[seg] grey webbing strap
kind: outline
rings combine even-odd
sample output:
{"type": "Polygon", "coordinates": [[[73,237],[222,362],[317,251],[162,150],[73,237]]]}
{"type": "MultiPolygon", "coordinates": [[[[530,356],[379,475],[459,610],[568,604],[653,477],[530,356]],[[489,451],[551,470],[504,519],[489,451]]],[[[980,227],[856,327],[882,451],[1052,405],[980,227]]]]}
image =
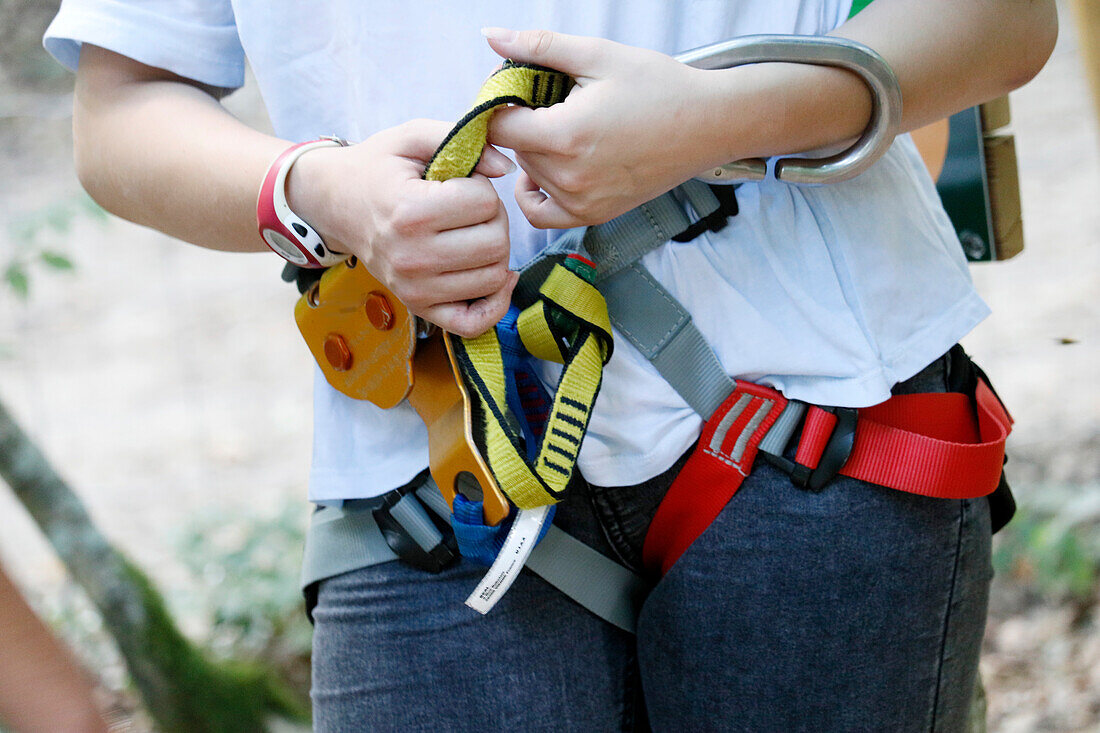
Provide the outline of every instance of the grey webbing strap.
{"type": "Polygon", "coordinates": [[[621,334],[650,361],[661,375],[697,413],[707,419],[733,390],[736,383],[726,373],[719,359],[693,323],[690,315],[640,263],[635,263],[598,285],[606,300],[612,323],[621,334]]]}
{"type": "Polygon", "coordinates": [[[387,544],[370,510],[365,509],[351,510],[335,506],[321,506],[312,514],[309,530],[306,536],[303,562],[299,586],[304,588],[319,580],[366,567],[397,559],[396,555],[387,544]]]}
{"type": "Polygon", "coordinates": [[[515,290],[514,298],[518,306],[524,308],[536,299],[538,290],[553,266],[566,255],[577,252],[591,256],[597,264],[597,279],[603,279],[628,266],[688,228],[691,223],[684,209],[684,202],[689,203],[701,219],[717,211],[721,204],[708,185],[692,180],[602,225],[567,230],[522,267],[520,280],[515,290]]]}
{"type": "Polygon", "coordinates": [[[721,204],[706,184],[693,180],[602,225],[568,231],[524,267],[514,295],[515,302],[522,308],[534,301],[539,287],[554,264],[566,254],[584,250],[597,264],[597,285],[605,297],[612,323],[621,334],[644,355],[695,411],[706,419],[734,389],[734,382],[725,372],[717,356],[693,323],[689,314],[676,300],[639,262],[644,255],[662,245],[692,225],[684,206],[688,203],[700,218],[717,211],[721,204]]]}
{"type": "MultiPolygon", "coordinates": [[[[624,630],[634,634],[637,618],[637,611],[649,589],[648,584],[639,576],[552,524],[543,538],[529,556],[525,566],[595,615],[624,630]]],[[[416,495],[428,508],[444,517],[449,516],[449,508],[433,481],[416,490],[416,495]]]]}
{"type": "MultiPolygon", "coordinates": [[[[642,578],[552,524],[546,534],[528,558],[527,567],[588,610],[617,627],[633,633],[636,625],[637,610],[649,587],[642,578]]],[[[321,506],[313,514],[306,540],[300,587],[304,588],[315,582],[347,572],[398,559],[385,540],[369,509],[350,509],[334,506],[321,506]]],[[[430,480],[415,491],[416,496],[428,509],[445,518],[450,517],[450,510],[435,484],[430,480]]],[[[411,535],[415,532],[402,523],[411,535]]],[[[401,500],[413,500],[409,494],[401,500]]]]}
{"type": "Polygon", "coordinates": [[[720,203],[707,184],[692,180],[604,224],[589,228],[585,231],[583,243],[597,265],[598,279],[607,278],[642,258],[646,254],[687,229],[692,223],[685,211],[683,201],[689,202],[700,218],[710,215],[720,207],[720,203]]]}
{"type": "Polygon", "coordinates": [[[671,193],[689,203],[699,218],[705,218],[718,209],[721,205],[718,199],[712,191],[710,186],[696,179],[692,179],[673,190],[671,193]]]}
{"type": "Polygon", "coordinates": [[[669,192],[604,224],[589,228],[584,237],[584,247],[591,255],[597,267],[597,280],[609,277],[640,259],[646,254],[686,229],[691,223],[679,201],[669,192]]]}
{"type": "Polygon", "coordinates": [[[425,552],[429,552],[443,541],[443,537],[427,514],[423,506],[414,496],[405,495],[394,505],[389,510],[391,517],[398,522],[409,535],[425,552]]]}
{"type": "Polygon", "coordinates": [[[545,536],[528,557],[526,566],[556,588],[599,617],[625,631],[635,634],[638,610],[650,588],[641,577],[551,524],[545,536]]]}
{"type": "Polygon", "coordinates": [[[782,455],[807,409],[807,403],[795,400],[790,400],[764,438],[760,442],[758,447],[761,451],[774,455],[782,455]]]}

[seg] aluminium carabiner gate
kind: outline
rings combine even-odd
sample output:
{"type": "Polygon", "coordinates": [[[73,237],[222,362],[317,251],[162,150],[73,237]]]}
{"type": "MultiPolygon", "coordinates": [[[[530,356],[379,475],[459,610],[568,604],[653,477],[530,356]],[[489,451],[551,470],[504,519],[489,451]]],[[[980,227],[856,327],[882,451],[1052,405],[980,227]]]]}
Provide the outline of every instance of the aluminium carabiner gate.
{"type": "MultiPolygon", "coordinates": [[[[677,55],[676,60],[698,69],[716,70],[757,63],[778,62],[830,66],[844,69],[856,74],[865,83],[872,95],[872,112],[870,122],[856,142],[841,153],[818,159],[788,158],[779,160],[775,167],[776,178],[789,183],[812,184],[835,183],[851,179],[866,170],[886,152],[899,132],[902,113],[902,96],[896,76],[882,57],[870,48],[853,40],[829,36],[768,35],[743,36],[694,49],[677,55]]],[[[749,158],[720,166],[697,178],[705,182],[757,181],[767,176],[767,164],[762,158],[749,158]]]]}

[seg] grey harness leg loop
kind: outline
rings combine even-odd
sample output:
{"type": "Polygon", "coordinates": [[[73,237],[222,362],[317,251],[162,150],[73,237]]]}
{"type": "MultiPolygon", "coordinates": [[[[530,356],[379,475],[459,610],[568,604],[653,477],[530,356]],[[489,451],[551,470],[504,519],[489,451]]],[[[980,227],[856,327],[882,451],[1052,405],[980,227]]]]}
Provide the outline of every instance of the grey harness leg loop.
{"type": "MultiPolygon", "coordinates": [[[[621,629],[634,633],[638,610],[650,586],[639,576],[555,526],[551,525],[543,539],[528,558],[527,567],[591,612],[621,629]]],[[[366,567],[400,559],[387,542],[375,517],[378,500],[362,500],[343,506],[320,506],[313,514],[307,539],[300,585],[307,594],[307,613],[311,612],[316,592],[315,584],[326,578],[366,567]]],[[[410,516],[408,533],[419,543],[430,543],[436,529],[435,523],[421,515],[426,508],[441,519],[448,520],[451,512],[437,486],[429,477],[413,491],[405,493],[391,509],[392,515],[405,517],[405,510],[392,511],[405,500],[418,502],[410,516]]]]}

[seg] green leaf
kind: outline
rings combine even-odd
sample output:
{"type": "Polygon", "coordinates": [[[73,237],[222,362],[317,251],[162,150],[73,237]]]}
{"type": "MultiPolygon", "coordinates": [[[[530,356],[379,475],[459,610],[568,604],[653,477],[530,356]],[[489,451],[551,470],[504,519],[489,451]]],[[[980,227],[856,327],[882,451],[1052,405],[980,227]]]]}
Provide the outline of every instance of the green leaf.
{"type": "Polygon", "coordinates": [[[65,233],[69,230],[73,216],[73,212],[70,206],[66,202],[62,202],[49,207],[45,214],[45,220],[49,227],[58,233],[65,233]]]}
{"type": "Polygon", "coordinates": [[[41,259],[45,265],[57,270],[73,270],[74,266],[71,260],[67,257],[61,254],[51,251],[44,250],[39,253],[41,259]]]}
{"type": "Polygon", "coordinates": [[[84,209],[85,213],[100,221],[105,221],[109,218],[107,212],[92,199],[88,195],[84,195],[79,198],[80,206],[84,209]]]}
{"type": "Polygon", "coordinates": [[[26,219],[22,219],[9,225],[9,232],[12,239],[27,244],[31,243],[35,239],[38,229],[34,224],[26,219]]]}
{"type": "Polygon", "coordinates": [[[4,278],[13,291],[22,299],[26,299],[29,293],[29,280],[27,274],[21,266],[13,263],[7,267],[4,274],[4,278]]]}

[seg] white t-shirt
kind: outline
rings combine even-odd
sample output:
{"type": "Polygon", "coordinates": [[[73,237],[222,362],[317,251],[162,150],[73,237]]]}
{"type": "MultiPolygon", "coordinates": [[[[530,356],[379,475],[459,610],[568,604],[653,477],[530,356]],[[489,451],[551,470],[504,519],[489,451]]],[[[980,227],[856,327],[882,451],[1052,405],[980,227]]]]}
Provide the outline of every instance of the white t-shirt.
{"type": "MultiPolygon", "coordinates": [[[[540,1],[354,0],[308,3],[285,0],[65,0],[45,36],[45,47],[66,66],[75,68],[81,42],[89,42],[198,81],[227,88],[242,84],[245,54],[253,68],[277,134],[294,142],[334,133],[355,141],[418,116],[452,121],[462,116],[484,78],[499,61],[478,33],[481,27],[538,28],[602,37],[671,54],[735,36],[757,33],[823,34],[842,24],[852,0],[544,0],[540,1]]],[[[852,181],[828,186],[796,187],[770,179],[738,188],[739,213],[724,230],[682,244],[669,243],[647,255],[643,263],[683,303],[732,376],[772,385],[791,397],[818,404],[864,406],[886,400],[892,385],[911,376],[948,349],[989,313],[975,292],[955,234],[909,136],[901,136],[879,163],[852,181]]],[[[668,468],[698,436],[702,421],[624,339],[618,339],[580,456],[582,474],[598,485],[638,483],[668,468]]],[[[385,411],[335,392],[316,371],[312,500],[370,497],[402,484],[427,465],[427,437],[423,425],[407,404],[385,411]]],[[[513,202],[511,176],[496,182],[509,211],[513,266],[521,265],[555,235],[531,228],[513,202]]]]}

